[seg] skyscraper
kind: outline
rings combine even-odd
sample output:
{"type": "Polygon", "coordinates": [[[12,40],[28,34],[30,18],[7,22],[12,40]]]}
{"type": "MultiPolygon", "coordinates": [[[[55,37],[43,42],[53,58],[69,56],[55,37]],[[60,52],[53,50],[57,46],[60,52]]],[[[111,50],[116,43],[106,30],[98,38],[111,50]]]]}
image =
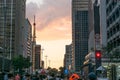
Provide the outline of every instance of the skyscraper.
{"type": "MultiPolygon", "coordinates": [[[[29,58],[30,62],[32,62],[32,26],[28,19],[26,19],[26,22],[23,33],[24,34],[23,45],[23,55],[25,58],[29,58]]],[[[32,65],[29,69],[29,72],[32,72],[32,65]]]]}
{"type": "Polygon", "coordinates": [[[120,77],[120,72],[119,74],[120,70],[119,68],[120,66],[120,0],[106,0],[106,7],[105,5],[106,9],[106,21],[107,35],[107,44],[109,48],[109,53],[107,55],[110,57],[112,57],[111,61],[114,65],[110,65],[112,66],[112,69],[109,75],[110,79],[114,80],[118,80],[120,79],[119,75],[120,77]],[[112,56],[111,55],[112,53],[112,56]]]}
{"type": "Polygon", "coordinates": [[[74,65],[74,69],[76,72],[80,72],[80,69],[83,64],[84,58],[85,56],[88,52],[88,0],[72,0],[72,36],[73,50],[72,55],[73,53],[73,62],[72,64],[74,65]]]}
{"type": "Polygon", "coordinates": [[[22,40],[23,42],[23,36],[22,32],[24,27],[25,27],[25,8],[26,0],[0,0],[0,44],[2,48],[3,46],[4,50],[5,56],[11,58],[11,57],[16,55],[18,54],[22,54],[23,45],[22,40]]]}
{"type": "Polygon", "coordinates": [[[120,51],[120,0],[106,0],[106,15],[107,29],[107,44],[110,45],[110,46],[111,50],[110,48],[111,51],[118,48],[120,51]]]}
{"type": "Polygon", "coordinates": [[[23,38],[24,36],[23,41],[23,55],[24,57],[28,57],[29,55],[29,58],[32,54],[32,26],[29,21],[30,20],[26,19],[26,23],[24,28],[23,31],[23,38]]]}
{"type": "MultiPolygon", "coordinates": [[[[1,54],[0,55],[2,55],[2,57],[6,59],[10,59],[15,56],[19,54],[23,55],[23,29],[25,26],[25,8],[26,0],[0,0],[0,48],[1,46],[3,50],[3,54],[1,54]]],[[[6,66],[4,65],[3,65],[4,67],[3,68],[6,66]]],[[[4,60],[3,61],[4,63],[4,60]]]]}

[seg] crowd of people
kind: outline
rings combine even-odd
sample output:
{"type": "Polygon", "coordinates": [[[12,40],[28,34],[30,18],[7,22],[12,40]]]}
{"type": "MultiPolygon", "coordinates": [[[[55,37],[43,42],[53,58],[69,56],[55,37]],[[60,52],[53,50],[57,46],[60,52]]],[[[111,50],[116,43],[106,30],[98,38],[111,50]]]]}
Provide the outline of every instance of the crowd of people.
{"type": "Polygon", "coordinates": [[[0,74],[0,80],[64,80],[58,76],[54,76],[53,78],[53,76],[45,75],[41,74],[43,75],[39,74],[29,74],[27,73],[23,75],[21,75],[18,73],[14,74],[14,75],[11,73],[4,73],[0,74]]]}
{"type": "MultiPolygon", "coordinates": [[[[27,74],[22,75],[18,74],[18,73],[14,75],[9,73],[10,74],[6,73],[1,74],[5,76],[1,77],[0,75],[0,80],[85,80],[83,79],[82,78],[75,75],[75,74],[68,78],[69,79],[63,79],[59,77],[61,76],[54,76],[54,77],[47,75],[39,75],[41,74],[37,75],[31,75],[27,73],[27,74]]],[[[97,80],[97,77],[95,73],[93,72],[92,72],[88,74],[88,80],[97,80]]]]}

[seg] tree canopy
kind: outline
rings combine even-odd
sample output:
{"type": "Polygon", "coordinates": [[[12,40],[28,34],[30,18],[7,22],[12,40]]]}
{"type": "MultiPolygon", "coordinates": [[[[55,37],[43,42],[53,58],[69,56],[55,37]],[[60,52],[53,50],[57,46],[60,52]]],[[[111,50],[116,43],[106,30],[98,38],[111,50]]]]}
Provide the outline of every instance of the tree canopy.
{"type": "Polygon", "coordinates": [[[12,59],[12,64],[15,70],[20,69],[21,69],[21,70],[25,68],[29,68],[31,65],[30,59],[29,58],[25,58],[21,55],[17,56],[12,59]]]}

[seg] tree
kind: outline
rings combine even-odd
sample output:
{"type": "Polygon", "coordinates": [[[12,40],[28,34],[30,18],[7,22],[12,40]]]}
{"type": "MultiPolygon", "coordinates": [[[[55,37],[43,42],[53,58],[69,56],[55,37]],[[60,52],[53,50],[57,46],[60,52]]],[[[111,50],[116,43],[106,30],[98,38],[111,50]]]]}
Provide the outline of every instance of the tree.
{"type": "Polygon", "coordinates": [[[47,71],[48,70],[49,70],[48,74],[53,77],[57,75],[55,74],[58,74],[58,70],[55,68],[48,67],[47,71]]]}
{"type": "Polygon", "coordinates": [[[63,67],[59,67],[59,71],[61,75],[61,78],[64,78],[64,72],[65,68],[63,67]]]}
{"type": "Polygon", "coordinates": [[[21,55],[17,56],[13,58],[12,59],[12,64],[14,68],[14,70],[21,70],[25,68],[29,68],[31,65],[29,58],[25,58],[21,55]]]}

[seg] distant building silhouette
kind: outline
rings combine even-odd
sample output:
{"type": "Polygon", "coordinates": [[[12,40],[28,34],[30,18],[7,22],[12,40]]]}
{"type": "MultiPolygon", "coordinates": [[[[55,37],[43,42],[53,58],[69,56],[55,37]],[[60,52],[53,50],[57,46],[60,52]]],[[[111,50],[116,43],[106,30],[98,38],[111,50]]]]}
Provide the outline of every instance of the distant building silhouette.
{"type": "Polygon", "coordinates": [[[72,67],[72,44],[68,45],[66,45],[66,51],[64,57],[64,67],[67,69],[71,69],[72,67]]]}
{"type": "Polygon", "coordinates": [[[40,68],[41,64],[40,66],[41,62],[41,45],[36,45],[35,50],[35,70],[37,69],[41,69],[40,68]]]}

